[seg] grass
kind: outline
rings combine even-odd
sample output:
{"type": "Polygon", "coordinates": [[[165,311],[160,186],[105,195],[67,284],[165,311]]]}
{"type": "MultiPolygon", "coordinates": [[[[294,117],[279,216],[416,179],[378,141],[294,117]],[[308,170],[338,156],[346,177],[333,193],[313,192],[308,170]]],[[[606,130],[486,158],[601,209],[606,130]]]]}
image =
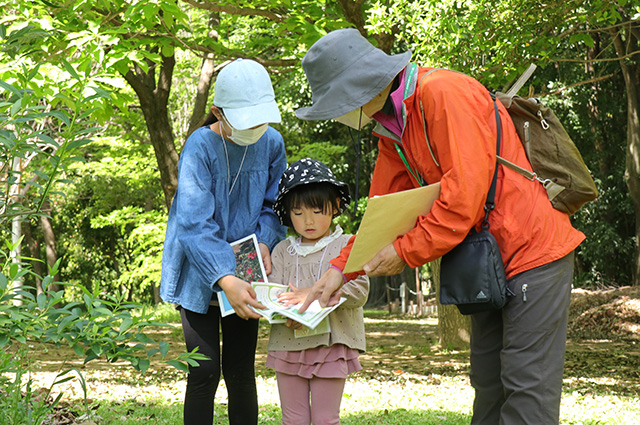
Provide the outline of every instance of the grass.
{"type": "MultiPolygon", "coordinates": [[[[365,320],[369,351],[360,357],[364,369],[348,378],[342,403],[341,423],[347,425],[395,425],[400,424],[453,425],[469,423],[474,392],[468,382],[468,351],[441,351],[436,344],[437,320],[433,318],[415,318],[391,316],[384,311],[367,311],[365,320]]],[[[640,349],[633,341],[572,341],[568,348],[564,390],[561,409],[561,423],[579,425],[634,425],[640,423],[640,349]]],[[[97,425],[182,424],[182,405],[185,382],[184,374],[174,369],[155,365],[142,377],[124,364],[90,364],[82,367],[90,398],[90,419],[97,425]]],[[[264,366],[268,326],[262,322],[259,335],[256,366],[260,408],[259,424],[280,425],[280,409],[274,372],[264,366]]],[[[153,338],[169,340],[172,350],[184,350],[178,312],[165,304],[157,310],[157,319],[177,325],[172,329],[161,329],[153,338]]],[[[66,411],[80,417],[78,383],[68,382],[63,389],[66,411]]],[[[222,380],[216,398],[214,425],[227,425],[226,388],[222,380]]],[[[55,367],[53,359],[65,356],[50,349],[47,355],[49,362],[42,361],[42,370],[35,375],[45,382],[50,369],[55,367]]]]}

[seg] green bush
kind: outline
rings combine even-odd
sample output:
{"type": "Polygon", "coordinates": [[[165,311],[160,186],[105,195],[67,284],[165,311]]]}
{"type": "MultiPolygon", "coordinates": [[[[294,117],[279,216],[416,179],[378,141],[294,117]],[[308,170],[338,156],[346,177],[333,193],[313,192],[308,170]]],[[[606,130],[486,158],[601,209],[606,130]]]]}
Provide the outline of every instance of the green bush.
{"type": "Polygon", "coordinates": [[[168,358],[169,344],[163,341],[158,343],[144,333],[146,328],[170,326],[153,320],[153,311],[147,310],[138,304],[123,301],[120,295],[101,295],[88,292],[84,287],[74,288],[82,293],[81,300],[63,304],[64,291],[52,292],[48,290],[57,271],[57,264],[43,279],[43,293],[35,295],[30,287],[14,286],[26,273],[30,273],[27,265],[13,262],[11,257],[5,254],[4,263],[0,269],[0,380],[3,389],[0,399],[0,423],[9,425],[26,424],[40,424],[57,404],[62,394],[52,401],[48,401],[53,387],[77,376],[85,390],[85,407],[86,403],[86,389],[82,375],[78,370],[71,368],[60,370],[54,383],[42,394],[33,387],[30,374],[34,367],[33,357],[40,344],[50,344],[55,347],[68,346],[86,363],[99,358],[112,362],[126,360],[137,370],[143,373],[149,368],[151,360],[155,358],[184,371],[188,369],[187,364],[197,365],[196,361],[206,357],[195,353],[182,353],[176,358],[168,358]]]}

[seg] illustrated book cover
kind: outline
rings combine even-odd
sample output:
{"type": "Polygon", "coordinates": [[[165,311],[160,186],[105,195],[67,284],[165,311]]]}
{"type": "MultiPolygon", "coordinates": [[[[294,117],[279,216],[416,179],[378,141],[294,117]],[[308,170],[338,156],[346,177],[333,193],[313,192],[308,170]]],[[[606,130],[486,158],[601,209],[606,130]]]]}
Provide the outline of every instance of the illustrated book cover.
{"type": "MultiPolygon", "coordinates": [[[[267,277],[260,252],[256,235],[251,233],[251,235],[231,243],[236,259],[236,263],[235,276],[247,282],[268,282],[267,277]]],[[[228,299],[222,290],[217,293],[222,318],[223,317],[235,313],[228,299]]]]}

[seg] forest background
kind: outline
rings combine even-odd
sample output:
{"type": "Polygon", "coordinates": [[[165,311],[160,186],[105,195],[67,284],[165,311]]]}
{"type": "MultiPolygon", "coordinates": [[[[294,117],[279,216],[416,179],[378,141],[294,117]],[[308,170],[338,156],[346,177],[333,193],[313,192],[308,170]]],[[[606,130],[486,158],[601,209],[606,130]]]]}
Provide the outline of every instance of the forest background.
{"type": "MultiPolygon", "coordinates": [[[[299,62],[309,46],[328,31],[352,26],[389,54],[412,50],[415,63],[464,71],[495,91],[507,89],[532,62],[539,67],[519,95],[540,97],[555,110],[579,148],[598,186],[599,197],[572,216],[573,224],[588,236],[577,252],[575,287],[590,289],[640,285],[640,0],[547,1],[532,0],[466,1],[346,1],[278,0],[266,1],[126,0],[16,1],[0,0],[0,166],[0,214],[4,262],[0,278],[3,312],[17,314],[10,305],[31,302],[41,310],[51,309],[50,322],[65,317],[74,325],[87,311],[97,317],[124,311],[116,326],[122,331],[145,323],[125,314],[132,304],[151,305],[159,302],[158,290],[162,249],[167,214],[177,183],[177,163],[186,135],[201,121],[211,104],[216,73],[228,62],[239,57],[255,59],[269,69],[284,121],[275,126],[284,137],[289,163],[308,155],[329,164],[338,178],[348,183],[358,202],[338,221],[348,232],[355,232],[366,206],[366,195],[376,156],[376,140],[366,126],[358,146],[348,128],[332,121],[306,122],[296,119],[294,109],[311,104],[311,95],[299,62]]],[[[112,323],[105,319],[101,329],[82,328],[89,348],[73,348],[90,359],[108,351],[95,341],[112,323]]],[[[385,288],[416,279],[410,269],[405,275],[374,281],[371,303],[385,299],[385,288]]],[[[129,356],[138,368],[146,369],[147,363],[121,351],[123,341],[113,342],[114,355],[129,356]]],[[[10,326],[11,332],[0,334],[0,348],[23,335],[10,326]]],[[[430,266],[419,269],[420,281],[433,281],[430,266]]],[[[60,340],[69,327],[61,327],[52,338],[60,340]]],[[[145,339],[135,332],[125,338],[145,339]]]]}

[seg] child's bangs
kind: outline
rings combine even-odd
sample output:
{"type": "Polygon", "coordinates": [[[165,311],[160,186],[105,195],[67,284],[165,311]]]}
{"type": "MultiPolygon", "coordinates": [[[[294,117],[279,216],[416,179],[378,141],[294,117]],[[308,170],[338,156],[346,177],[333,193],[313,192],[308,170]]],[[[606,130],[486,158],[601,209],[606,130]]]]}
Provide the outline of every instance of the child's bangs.
{"type": "Polygon", "coordinates": [[[300,186],[291,191],[288,198],[288,210],[304,207],[317,209],[321,209],[325,213],[331,213],[334,208],[339,210],[339,205],[336,205],[336,200],[339,196],[338,192],[332,184],[326,183],[317,183],[300,186]]]}

